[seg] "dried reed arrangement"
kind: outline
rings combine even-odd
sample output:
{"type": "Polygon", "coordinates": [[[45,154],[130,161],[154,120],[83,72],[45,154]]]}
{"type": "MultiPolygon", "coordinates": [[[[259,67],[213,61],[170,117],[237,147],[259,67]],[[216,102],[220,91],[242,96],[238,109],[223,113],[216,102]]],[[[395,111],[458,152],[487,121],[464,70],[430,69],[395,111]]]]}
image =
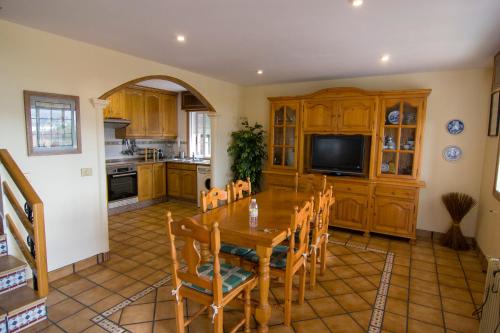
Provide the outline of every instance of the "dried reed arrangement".
{"type": "Polygon", "coordinates": [[[455,250],[468,250],[470,247],[461,231],[460,224],[462,220],[465,216],[477,203],[475,199],[468,195],[463,193],[452,192],[442,195],[442,201],[446,207],[452,219],[452,224],[449,230],[441,237],[440,241],[443,246],[449,247],[455,250]]]}

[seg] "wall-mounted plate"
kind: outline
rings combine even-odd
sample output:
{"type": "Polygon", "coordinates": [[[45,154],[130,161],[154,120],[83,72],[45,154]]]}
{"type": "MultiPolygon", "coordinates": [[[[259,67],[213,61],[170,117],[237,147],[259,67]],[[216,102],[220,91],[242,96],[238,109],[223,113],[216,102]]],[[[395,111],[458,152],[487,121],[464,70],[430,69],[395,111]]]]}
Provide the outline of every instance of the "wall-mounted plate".
{"type": "Polygon", "coordinates": [[[455,135],[462,133],[464,129],[464,124],[462,120],[456,119],[452,119],[454,120],[450,120],[447,124],[447,129],[450,134],[455,135]]]}
{"type": "Polygon", "coordinates": [[[452,145],[445,147],[443,150],[443,157],[446,161],[451,162],[455,162],[461,159],[463,153],[460,147],[453,145],[452,145]]]}

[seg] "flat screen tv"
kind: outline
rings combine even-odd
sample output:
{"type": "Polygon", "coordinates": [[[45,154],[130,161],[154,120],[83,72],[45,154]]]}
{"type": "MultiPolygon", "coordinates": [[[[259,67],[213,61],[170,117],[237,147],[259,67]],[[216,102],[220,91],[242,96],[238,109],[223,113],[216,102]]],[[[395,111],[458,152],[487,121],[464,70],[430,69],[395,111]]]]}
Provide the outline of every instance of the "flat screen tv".
{"type": "Polygon", "coordinates": [[[368,174],[370,147],[370,137],[361,135],[312,135],[311,140],[311,148],[310,171],[342,176],[341,175],[366,177],[368,174]]]}

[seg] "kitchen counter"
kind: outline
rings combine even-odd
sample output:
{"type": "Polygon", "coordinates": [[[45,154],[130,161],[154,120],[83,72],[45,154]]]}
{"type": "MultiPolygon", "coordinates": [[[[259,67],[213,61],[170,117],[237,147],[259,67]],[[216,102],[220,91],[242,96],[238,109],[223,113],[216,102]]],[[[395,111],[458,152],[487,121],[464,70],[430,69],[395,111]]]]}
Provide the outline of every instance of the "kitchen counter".
{"type": "Polygon", "coordinates": [[[185,164],[206,165],[210,165],[210,160],[200,159],[193,160],[193,159],[168,158],[152,161],[154,160],[150,159],[146,162],[142,157],[141,159],[133,158],[126,158],[124,159],[112,159],[106,160],[106,165],[109,166],[128,164],[134,164],[138,165],[156,163],[180,163],[185,164]]]}

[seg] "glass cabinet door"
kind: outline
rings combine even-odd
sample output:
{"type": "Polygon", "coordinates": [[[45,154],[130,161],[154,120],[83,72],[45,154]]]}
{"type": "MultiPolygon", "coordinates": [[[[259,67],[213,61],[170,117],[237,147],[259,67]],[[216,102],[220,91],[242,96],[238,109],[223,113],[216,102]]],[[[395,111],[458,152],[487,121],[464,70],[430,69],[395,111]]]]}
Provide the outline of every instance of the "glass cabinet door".
{"type": "Polygon", "coordinates": [[[297,148],[297,118],[299,110],[299,103],[294,102],[292,103],[278,103],[272,105],[271,144],[270,151],[272,155],[271,158],[271,164],[273,167],[284,168],[296,168],[297,162],[296,150],[297,148]]]}
{"type": "Polygon", "coordinates": [[[420,115],[423,103],[421,99],[384,99],[381,123],[380,136],[379,161],[377,174],[380,176],[388,176],[412,178],[416,177],[415,162],[417,139],[419,133],[420,115]]]}

